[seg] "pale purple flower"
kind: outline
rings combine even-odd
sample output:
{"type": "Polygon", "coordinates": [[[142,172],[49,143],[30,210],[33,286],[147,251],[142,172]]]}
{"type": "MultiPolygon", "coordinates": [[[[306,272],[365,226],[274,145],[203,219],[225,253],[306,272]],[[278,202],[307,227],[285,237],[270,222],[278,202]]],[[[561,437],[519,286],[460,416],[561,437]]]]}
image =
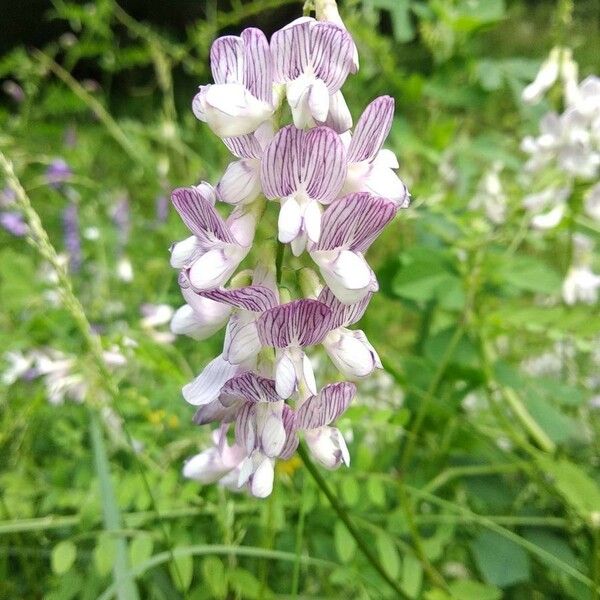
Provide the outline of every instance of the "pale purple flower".
{"type": "Polygon", "coordinates": [[[360,301],[371,292],[379,290],[376,277],[364,257],[364,253],[384,228],[395,216],[398,206],[394,201],[364,193],[355,193],[335,201],[327,210],[323,216],[322,227],[323,232],[318,243],[309,245],[309,253],[317,265],[327,285],[338,299],[345,304],[353,304],[360,301]]]}
{"type": "Polygon", "coordinates": [[[244,449],[236,444],[230,446],[227,442],[227,425],[222,425],[212,433],[213,446],[187,460],[183,468],[183,475],[204,484],[217,482],[233,490],[237,489],[239,466],[245,457],[244,449]],[[233,473],[234,478],[230,477],[233,473]]]}
{"type": "Polygon", "coordinates": [[[405,186],[393,170],[399,167],[396,156],[389,150],[382,148],[391,128],[394,111],[394,99],[388,96],[381,96],[369,104],[361,116],[349,141],[347,155],[348,166],[347,177],[342,190],[344,194],[352,192],[367,192],[393,200],[401,207],[407,207],[409,202],[409,195],[405,186]]]}
{"type": "Polygon", "coordinates": [[[180,270],[179,284],[186,303],[171,318],[171,332],[202,340],[225,327],[223,350],[182,391],[185,401],[197,407],[193,422],[199,424],[220,423],[213,446],[185,463],[184,475],[205,483],[216,481],[234,489],[246,488],[255,497],[267,497],[273,489],[275,460],[291,458],[303,434],[314,459],[330,469],[351,462],[345,439],[332,422],[343,413],[357,391],[353,383],[341,382],[318,388],[308,349],[321,344],[343,376],[360,380],[383,366],[363,331],[350,329],[362,316],[378,283],[363,254],[400,208],[408,205],[409,193],[394,171],[399,166],[394,154],[381,148],[390,130],[394,108],[394,99],[383,95],[368,106],[351,136],[352,119],[340,89],[348,74],[358,68],[357,50],[335,9],[319,5],[317,15],[334,23],[302,17],[273,35],[270,46],[261,31],[246,28],[239,37],[226,36],[215,41],[211,50],[211,67],[215,84],[201,87],[193,102],[194,114],[218,134],[237,160],[232,161],[214,189],[206,183],[173,191],[172,202],[192,235],[171,248],[171,265],[180,270]],[[264,206],[261,196],[280,202],[277,238],[299,256],[306,248],[325,279],[325,288],[311,270],[309,298],[292,299],[276,285],[272,257],[263,251],[249,278],[247,270],[233,277],[235,271],[249,253],[264,206]],[[284,87],[294,122],[275,132],[274,110],[279,107],[284,87]],[[227,426],[235,422],[235,445],[226,444],[227,426]],[[234,207],[226,218],[216,209],[217,200],[234,207]]]}
{"type": "Polygon", "coordinates": [[[131,226],[130,207],[128,198],[126,194],[122,194],[115,202],[111,210],[111,216],[117,231],[117,235],[119,251],[121,251],[127,243],[130,234],[131,226]]]}
{"type": "Polygon", "coordinates": [[[323,287],[318,299],[330,308],[333,316],[332,329],[324,338],[322,344],[330,358],[336,367],[346,378],[363,378],[372,374],[375,369],[382,368],[380,358],[362,330],[352,330],[347,328],[361,319],[368,305],[372,294],[370,293],[357,303],[350,305],[341,303],[329,288],[323,287]]]}
{"type": "Polygon", "coordinates": [[[167,220],[168,216],[169,206],[169,198],[166,196],[161,194],[156,198],[155,205],[155,213],[156,219],[158,223],[163,223],[167,220]]]}
{"type": "Polygon", "coordinates": [[[292,112],[294,125],[299,128],[309,127],[319,123],[325,123],[329,117],[338,126],[338,130],[347,130],[351,125],[351,119],[345,102],[339,91],[349,73],[356,70],[354,59],[354,44],[350,35],[341,27],[333,23],[320,22],[308,17],[298,19],[274,34],[271,40],[271,51],[273,56],[275,82],[286,84],[286,96],[292,112]],[[335,101],[330,100],[337,95],[335,101]]]}
{"type": "Polygon", "coordinates": [[[270,199],[279,199],[281,204],[278,223],[278,240],[284,243],[292,242],[292,250],[295,255],[301,254],[308,240],[315,243],[319,241],[321,234],[321,206],[329,204],[335,199],[340,191],[346,175],[346,155],[341,139],[335,131],[325,126],[318,127],[305,131],[290,125],[280,130],[266,148],[261,165],[261,177],[264,194],[270,199]]]}
{"type": "Polygon", "coordinates": [[[198,119],[205,122],[219,137],[229,137],[252,133],[264,122],[270,119],[273,113],[272,62],[268,43],[263,33],[259,29],[249,28],[243,31],[240,37],[226,36],[217,39],[213,44],[211,50],[211,68],[215,84],[202,86],[192,103],[193,112],[198,119]]]}
{"type": "MultiPolygon", "coordinates": [[[[311,454],[320,464],[329,469],[334,469],[343,464],[349,467],[350,461],[350,456],[345,440],[340,430],[329,425],[345,411],[356,393],[356,386],[346,381],[325,386],[318,394],[309,396],[300,405],[295,414],[294,430],[303,432],[311,454]]],[[[287,443],[294,450],[298,440],[294,440],[287,443]]]]}
{"type": "Polygon", "coordinates": [[[17,103],[22,103],[25,99],[25,94],[22,87],[19,84],[12,80],[7,80],[3,82],[2,87],[3,91],[9,96],[17,103]]]}
{"type": "Polygon", "coordinates": [[[257,320],[256,324],[260,342],[263,346],[277,349],[274,369],[277,392],[282,398],[289,399],[301,383],[314,393],[316,392],[316,383],[311,363],[305,353],[304,348],[321,343],[333,325],[333,313],[327,305],[320,301],[308,299],[300,299],[264,311],[257,320]]]}
{"type": "Polygon", "coordinates": [[[63,225],[64,245],[69,257],[69,267],[72,272],[77,272],[80,270],[83,260],[79,227],[78,207],[76,202],[72,200],[68,204],[64,210],[62,215],[63,225]]]}
{"type": "Polygon", "coordinates": [[[21,213],[14,211],[6,211],[4,212],[0,212],[0,226],[13,236],[21,237],[26,235],[28,232],[28,227],[23,218],[21,213]]]}
{"type": "Polygon", "coordinates": [[[172,203],[193,235],[185,240],[174,245],[171,254],[171,265],[176,268],[185,268],[191,284],[195,289],[202,290],[212,289],[226,283],[240,263],[248,253],[253,239],[256,225],[256,213],[252,208],[238,207],[231,214],[227,220],[223,219],[214,207],[214,191],[206,183],[197,187],[176,189],[172,195],[172,203]]]}
{"type": "Polygon", "coordinates": [[[57,189],[61,187],[62,184],[70,180],[72,176],[72,172],[67,162],[63,158],[58,158],[53,160],[47,168],[45,174],[46,183],[51,186],[57,189]]]}

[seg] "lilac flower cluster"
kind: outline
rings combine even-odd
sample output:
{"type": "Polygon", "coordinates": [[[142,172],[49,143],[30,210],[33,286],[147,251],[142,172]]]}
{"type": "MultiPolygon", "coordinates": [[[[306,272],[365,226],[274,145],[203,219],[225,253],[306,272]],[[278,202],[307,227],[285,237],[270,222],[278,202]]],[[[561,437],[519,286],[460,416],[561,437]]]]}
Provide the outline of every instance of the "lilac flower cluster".
{"type": "Polygon", "coordinates": [[[348,328],[361,318],[379,284],[364,254],[386,225],[409,203],[409,193],[394,171],[399,166],[393,152],[382,148],[392,123],[395,102],[388,95],[375,99],[365,110],[351,133],[352,118],[340,89],[348,76],[358,69],[356,46],[336,14],[326,22],[307,17],[298,19],[274,34],[269,42],[261,31],[249,27],[238,36],[225,36],[214,41],[210,57],[214,84],[201,86],[193,101],[193,113],[221,138],[235,158],[215,187],[206,183],[173,191],[171,201],[192,235],[171,248],[171,266],[180,270],[179,282],[186,304],[174,314],[171,330],[203,340],[225,326],[224,351],[182,390],[185,400],[198,408],[194,418],[196,424],[220,423],[214,434],[214,446],[187,461],[183,474],[205,483],[217,481],[234,489],[246,488],[256,497],[266,497],[272,492],[275,460],[291,458],[302,434],[313,457],[327,469],[349,464],[350,458],[343,436],[331,423],[347,409],[357,390],[351,380],[329,384],[319,389],[306,349],[321,344],[343,376],[350,379],[364,378],[382,365],[377,354],[362,331],[348,328]],[[279,203],[278,240],[299,257],[306,251],[322,275],[324,285],[313,272],[308,297],[290,300],[288,290],[278,290],[273,261],[260,259],[251,273],[233,274],[252,249],[256,228],[266,207],[265,199],[279,203]],[[288,102],[292,124],[277,128],[288,102]],[[225,219],[217,209],[217,201],[231,205],[231,211],[225,219]],[[226,438],[231,423],[236,424],[233,446],[226,438]]]}

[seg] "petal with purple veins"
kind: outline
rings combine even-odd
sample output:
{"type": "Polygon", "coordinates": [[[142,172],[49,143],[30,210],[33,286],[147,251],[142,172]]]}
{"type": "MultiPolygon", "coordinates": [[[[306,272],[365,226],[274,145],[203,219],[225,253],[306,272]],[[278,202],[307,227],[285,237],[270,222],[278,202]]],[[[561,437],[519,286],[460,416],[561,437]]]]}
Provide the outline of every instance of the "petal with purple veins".
{"type": "Polygon", "coordinates": [[[391,127],[394,111],[394,99],[389,96],[382,96],[377,98],[368,105],[361,116],[355,128],[348,151],[348,161],[352,163],[364,161],[372,161],[380,150],[389,133],[391,127]]]}
{"type": "Polygon", "coordinates": [[[317,395],[312,396],[305,401],[297,411],[296,420],[297,428],[305,430],[316,429],[329,424],[344,412],[352,400],[356,392],[356,387],[353,383],[347,382],[341,382],[325,386],[317,395]]]}

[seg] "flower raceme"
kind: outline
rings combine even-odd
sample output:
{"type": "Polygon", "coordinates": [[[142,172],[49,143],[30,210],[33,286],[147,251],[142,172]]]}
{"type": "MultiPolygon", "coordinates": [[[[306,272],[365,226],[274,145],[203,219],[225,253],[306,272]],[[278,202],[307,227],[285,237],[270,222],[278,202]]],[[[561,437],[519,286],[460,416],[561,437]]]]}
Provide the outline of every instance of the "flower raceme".
{"type": "Polygon", "coordinates": [[[331,22],[301,17],[274,34],[269,43],[263,33],[254,28],[215,40],[210,55],[214,84],[201,86],[192,103],[193,113],[221,138],[234,157],[215,187],[205,182],[172,192],[172,203],[192,235],[171,247],[171,265],[180,271],[179,284],[186,304],[175,312],[170,326],[173,332],[202,340],[225,328],[223,349],[183,391],[184,400],[196,407],[195,424],[217,423],[212,446],[185,463],[184,476],[206,483],[217,482],[231,489],[246,489],[256,497],[267,497],[273,489],[275,460],[291,458],[302,435],[314,459],[329,470],[350,463],[350,455],[342,434],[332,423],[343,414],[357,392],[351,380],[319,386],[308,353],[321,346],[344,378],[358,381],[382,367],[379,357],[363,331],[351,328],[363,315],[379,284],[364,255],[381,231],[409,201],[408,191],[395,172],[399,163],[392,152],[382,147],[392,126],[394,99],[384,95],[368,105],[352,133],[352,119],[341,90],[346,78],[358,68],[356,46],[337,15],[331,22]],[[235,274],[243,260],[250,260],[256,230],[268,202],[280,204],[276,236],[281,244],[289,244],[295,257],[309,256],[323,280],[313,271],[280,289],[273,261],[262,250],[252,269],[235,274]],[[287,100],[292,123],[279,127],[287,100]],[[289,294],[302,289],[306,297],[291,298],[289,294]]]}

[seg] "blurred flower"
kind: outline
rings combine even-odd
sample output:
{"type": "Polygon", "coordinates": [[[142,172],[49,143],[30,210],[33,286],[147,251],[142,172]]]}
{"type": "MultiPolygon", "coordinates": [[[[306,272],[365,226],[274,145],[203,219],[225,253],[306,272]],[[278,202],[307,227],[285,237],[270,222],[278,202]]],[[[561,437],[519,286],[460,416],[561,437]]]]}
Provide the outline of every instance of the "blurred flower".
{"type": "Polygon", "coordinates": [[[469,204],[469,208],[474,210],[483,209],[488,219],[494,224],[498,225],[506,222],[507,200],[499,175],[503,167],[502,163],[496,162],[492,166],[483,176],[478,185],[477,192],[469,204]]]}
{"type": "Polygon", "coordinates": [[[3,91],[15,101],[15,102],[20,103],[25,100],[25,94],[22,88],[19,84],[12,80],[7,80],[3,82],[2,87],[3,91]]]}
{"type": "Polygon", "coordinates": [[[589,267],[585,266],[571,267],[563,283],[562,293],[564,301],[570,305],[574,304],[578,302],[589,304],[593,304],[597,302],[598,298],[598,290],[600,287],[600,275],[593,273],[589,267]]]}
{"type": "Polygon", "coordinates": [[[45,177],[47,184],[59,190],[62,184],[70,180],[72,176],[72,172],[69,166],[65,160],[61,158],[57,158],[50,163],[46,170],[45,177]]]}
{"type": "Polygon", "coordinates": [[[25,376],[24,375],[33,367],[34,357],[31,355],[26,355],[21,351],[9,351],[4,353],[3,358],[7,366],[2,370],[1,380],[3,384],[9,386],[25,376]]]}
{"type": "Polygon", "coordinates": [[[588,216],[596,221],[600,222],[600,181],[588,190],[585,196],[584,201],[584,209],[588,216]]]}
{"type": "Polygon", "coordinates": [[[11,234],[18,237],[25,236],[28,232],[28,226],[25,222],[21,213],[13,211],[6,211],[4,212],[0,212],[0,225],[11,234]]]}
{"type": "Polygon", "coordinates": [[[79,271],[83,261],[79,228],[78,206],[76,202],[71,200],[63,211],[63,227],[65,247],[69,257],[69,267],[71,272],[75,273],[79,271]]]}
{"type": "Polygon", "coordinates": [[[121,257],[117,264],[117,277],[122,281],[128,283],[132,281],[134,276],[133,266],[130,260],[126,257],[121,257]]]}
{"type": "Polygon", "coordinates": [[[75,126],[71,125],[66,128],[64,135],[64,145],[68,148],[74,148],[77,144],[77,130],[75,126]]]}
{"type": "Polygon", "coordinates": [[[97,227],[86,227],[83,231],[83,237],[88,240],[91,241],[95,241],[99,239],[100,237],[100,229],[97,227]]]}
{"type": "Polygon", "coordinates": [[[155,211],[156,219],[158,223],[163,223],[167,220],[169,208],[169,200],[167,196],[163,195],[159,195],[156,199],[155,206],[155,211]]]}
{"type": "Polygon", "coordinates": [[[165,304],[153,305],[155,304],[143,304],[140,309],[143,317],[140,323],[141,327],[158,343],[166,344],[172,342],[176,337],[169,331],[158,329],[169,324],[174,313],[174,309],[170,306],[165,304]]]}
{"type": "Polygon", "coordinates": [[[129,200],[126,194],[121,194],[112,207],[111,212],[111,216],[117,230],[118,244],[118,251],[121,252],[127,243],[130,234],[131,226],[131,220],[129,200]]]}
{"type": "Polygon", "coordinates": [[[524,88],[522,94],[522,98],[525,103],[530,104],[535,104],[539,102],[545,94],[560,78],[563,82],[564,94],[567,100],[567,105],[575,101],[576,96],[578,69],[577,63],[573,60],[571,49],[567,48],[556,47],[551,50],[549,57],[542,64],[533,82],[524,88]]]}

